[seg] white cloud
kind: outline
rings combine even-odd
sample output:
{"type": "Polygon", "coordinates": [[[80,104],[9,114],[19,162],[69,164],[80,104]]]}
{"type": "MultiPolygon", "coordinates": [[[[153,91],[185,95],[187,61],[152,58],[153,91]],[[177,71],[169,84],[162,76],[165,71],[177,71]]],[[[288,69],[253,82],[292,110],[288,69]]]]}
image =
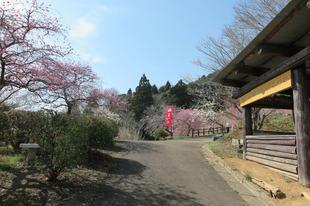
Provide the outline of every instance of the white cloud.
{"type": "Polygon", "coordinates": [[[71,27],[70,34],[73,38],[85,38],[93,34],[96,30],[96,23],[86,19],[87,18],[81,17],[80,17],[75,24],[71,27]]]}

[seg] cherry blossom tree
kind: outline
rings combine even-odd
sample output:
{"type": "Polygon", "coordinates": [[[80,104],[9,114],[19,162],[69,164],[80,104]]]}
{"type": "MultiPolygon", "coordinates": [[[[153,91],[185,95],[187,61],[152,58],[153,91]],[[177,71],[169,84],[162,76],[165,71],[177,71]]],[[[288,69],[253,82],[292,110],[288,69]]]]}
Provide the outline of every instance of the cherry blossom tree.
{"type": "Polygon", "coordinates": [[[192,129],[199,129],[206,121],[204,117],[199,110],[189,109],[181,109],[175,114],[174,123],[175,123],[174,128],[174,133],[180,135],[184,135],[189,136],[192,129]]]}
{"type": "Polygon", "coordinates": [[[99,115],[104,116],[116,122],[120,122],[121,118],[121,114],[122,115],[127,111],[128,107],[128,101],[123,96],[119,95],[117,91],[114,89],[110,89],[94,88],[87,100],[87,103],[85,109],[86,112],[99,115]]]}
{"type": "Polygon", "coordinates": [[[0,104],[11,98],[15,94],[22,89],[28,89],[33,90],[40,89],[39,87],[35,87],[35,83],[40,80],[33,78],[32,74],[33,70],[37,70],[48,60],[56,59],[64,56],[70,52],[70,48],[66,46],[64,31],[57,18],[53,17],[48,6],[36,0],[26,1],[11,0],[9,1],[1,1],[0,6],[0,104]]]}
{"type": "Polygon", "coordinates": [[[72,113],[73,109],[77,109],[80,104],[88,101],[89,96],[93,95],[94,88],[97,77],[89,66],[82,65],[78,63],[63,63],[55,62],[49,66],[44,70],[37,70],[33,72],[33,76],[37,77],[44,83],[40,90],[36,91],[35,94],[40,98],[43,103],[49,104],[53,104],[57,108],[62,107],[66,107],[68,115],[72,113]]]}
{"type": "Polygon", "coordinates": [[[128,103],[125,99],[125,98],[120,95],[119,94],[115,89],[107,89],[95,88],[92,92],[90,97],[89,98],[93,105],[93,107],[98,108],[105,108],[110,111],[116,113],[118,113],[126,111],[128,108],[128,103]]]}

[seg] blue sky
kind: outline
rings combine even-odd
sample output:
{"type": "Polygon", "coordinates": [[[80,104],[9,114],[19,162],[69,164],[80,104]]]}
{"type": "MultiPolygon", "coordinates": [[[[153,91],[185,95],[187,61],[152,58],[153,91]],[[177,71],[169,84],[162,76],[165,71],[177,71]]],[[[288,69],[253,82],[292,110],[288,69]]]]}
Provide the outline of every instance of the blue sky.
{"type": "Polygon", "coordinates": [[[49,0],[52,8],[61,19],[62,23],[68,28],[69,39],[76,53],[78,53],[82,62],[86,62],[91,65],[96,73],[101,78],[100,84],[106,88],[115,88],[122,93],[127,91],[130,87],[134,89],[143,73],[146,74],[152,84],[162,85],[168,80],[174,84],[178,80],[185,77],[196,78],[206,72],[191,62],[200,55],[196,48],[203,39],[210,35],[215,36],[219,35],[225,24],[229,24],[233,17],[233,7],[237,0],[112,0],[49,0]]]}

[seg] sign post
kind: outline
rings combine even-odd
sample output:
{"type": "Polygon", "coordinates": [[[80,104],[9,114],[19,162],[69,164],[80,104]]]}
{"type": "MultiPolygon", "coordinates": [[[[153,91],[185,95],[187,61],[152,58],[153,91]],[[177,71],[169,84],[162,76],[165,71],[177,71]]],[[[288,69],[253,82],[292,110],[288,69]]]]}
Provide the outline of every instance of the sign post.
{"type": "Polygon", "coordinates": [[[169,131],[169,127],[171,128],[170,132],[172,137],[173,135],[173,127],[172,129],[173,123],[173,106],[167,106],[166,115],[165,121],[164,124],[167,128],[168,126],[168,131],[169,131]]]}

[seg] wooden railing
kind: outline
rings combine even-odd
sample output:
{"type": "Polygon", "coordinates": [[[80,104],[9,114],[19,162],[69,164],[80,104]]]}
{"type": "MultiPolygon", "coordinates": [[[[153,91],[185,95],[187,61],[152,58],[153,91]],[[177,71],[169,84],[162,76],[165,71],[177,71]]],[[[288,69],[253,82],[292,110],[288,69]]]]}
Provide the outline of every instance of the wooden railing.
{"type": "Polygon", "coordinates": [[[254,161],[275,169],[284,174],[297,180],[297,160],[296,139],[296,135],[253,135],[251,136],[246,136],[246,142],[244,146],[246,151],[245,158],[249,160],[254,161]]]}
{"type": "Polygon", "coordinates": [[[220,134],[228,133],[230,129],[229,127],[214,127],[210,128],[204,128],[196,129],[192,129],[191,134],[192,137],[206,137],[211,135],[220,134]]]}

